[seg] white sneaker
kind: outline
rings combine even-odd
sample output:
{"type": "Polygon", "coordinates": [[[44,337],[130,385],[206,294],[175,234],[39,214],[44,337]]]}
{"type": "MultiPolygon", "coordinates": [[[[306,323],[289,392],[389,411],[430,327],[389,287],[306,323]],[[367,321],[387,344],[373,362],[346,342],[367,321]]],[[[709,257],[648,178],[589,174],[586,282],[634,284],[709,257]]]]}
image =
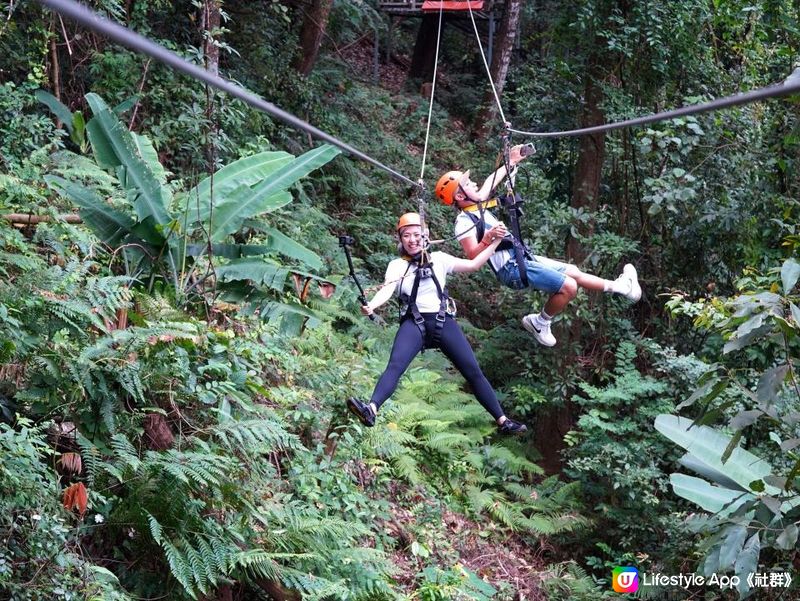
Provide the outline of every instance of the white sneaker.
{"type": "Polygon", "coordinates": [[[624,296],[633,302],[637,302],[640,300],[642,292],[640,284],[638,282],[638,278],[636,270],[632,264],[628,263],[623,268],[623,273],[621,277],[624,277],[629,283],[628,291],[623,293],[624,296]]]}
{"type": "Polygon", "coordinates": [[[551,331],[551,321],[540,320],[538,315],[530,314],[522,318],[522,324],[525,330],[531,333],[538,342],[544,346],[551,347],[556,344],[556,340],[551,331]]]}

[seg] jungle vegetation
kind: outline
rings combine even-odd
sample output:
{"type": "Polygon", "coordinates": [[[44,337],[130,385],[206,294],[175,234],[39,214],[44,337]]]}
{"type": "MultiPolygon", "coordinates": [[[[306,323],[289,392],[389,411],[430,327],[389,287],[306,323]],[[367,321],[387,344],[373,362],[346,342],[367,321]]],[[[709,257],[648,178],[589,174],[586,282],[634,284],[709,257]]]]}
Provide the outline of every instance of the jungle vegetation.
{"type": "MultiPolygon", "coordinates": [[[[520,317],[542,306],[544,294],[501,289],[488,269],[450,282],[460,319],[507,411],[532,426],[528,436],[504,440],[444,357],[429,350],[416,360],[373,428],[364,428],[345,411],[347,396],[368,397],[390,349],[397,312],[389,307],[380,326],[363,318],[337,237],[350,234],[360,282],[377,285],[394,253],[396,216],[418,207],[413,188],[240,102],[25,0],[9,0],[0,9],[0,589],[3,600],[63,600],[586,600],[617,598],[610,581],[614,566],[635,566],[642,573],[715,575],[740,579],[733,586],[640,587],[639,599],[796,599],[798,583],[776,579],[798,571],[800,503],[800,99],[796,96],[591,136],[541,140],[516,181],[524,204],[523,233],[536,253],[568,260],[609,279],[627,262],[636,264],[645,295],[635,306],[611,295],[579,295],[555,325],[558,346],[543,349],[520,326],[520,317]],[[764,574],[771,586],[747,582],[752,573],[764,574]]],[[[578,2],[508,0],[494,39],[492,66],[507,118],[519,130],[554,131],[621,120],[779,83],[800,66],[800,3],[796,0],[586,0],[578,2]]],[[[432,65],[432,16],[389,18],[374,0],[88,0],[86,5],[267,100],[416,180],[425,147],[432,65]]],[[[444,20],[424,182],[429,192],[443,171],[468,168],[481,179],[495,168],[503,130],[471,24],[463,15],[444,20]]],[[[427,214],[435,238],[451,238],[453,211],[428,199],[427,214]]],[[[448,239],[442,249],[460,255],[458,243],[448,239]]]]}

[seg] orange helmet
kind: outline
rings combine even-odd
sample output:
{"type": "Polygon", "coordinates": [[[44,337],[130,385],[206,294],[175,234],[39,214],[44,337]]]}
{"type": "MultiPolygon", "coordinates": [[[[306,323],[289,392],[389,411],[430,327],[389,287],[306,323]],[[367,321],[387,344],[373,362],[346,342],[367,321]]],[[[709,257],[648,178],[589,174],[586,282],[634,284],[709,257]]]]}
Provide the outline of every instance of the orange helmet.
{"type": "Polygon", "coordinates": [[[449,171],[440,177],[435,187],[435,193],[445,205],[452,205],[454,201],[454,196],[459,186],[464,173],[460,171],[449,171]]]}
{"type": "Polygon", "coordinates": [[[422,221],[420,215],[412,212],[404,214],[400,217],[396,228],[398,232],[403,228],[409,226],[422,226],[422,221]]]}

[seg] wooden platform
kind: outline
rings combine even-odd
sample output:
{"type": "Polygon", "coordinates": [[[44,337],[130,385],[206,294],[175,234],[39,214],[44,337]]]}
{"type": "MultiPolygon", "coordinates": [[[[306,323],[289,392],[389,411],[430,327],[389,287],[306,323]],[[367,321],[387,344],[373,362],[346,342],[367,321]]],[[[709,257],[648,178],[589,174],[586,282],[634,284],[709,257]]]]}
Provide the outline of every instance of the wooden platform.
{"type": "MultiPolygon", "coordinates": [[[[379,0],[378,9],[390,15],[396,15],[418,17],[438,11],[439,1],[423,0],[379,0]],[[424,11],[422,6],[427,4],[424,11]]],[[[503,0],[486,0],[480,1],[472,0],[470,4],[475,17],[481,19],[497,18],[498,14],[503,11],[503,0]],[[477,8],[478,4],[482,8],[477,8]]],[[[449,2],[445,0],[443,10],[450,16],[469,18],[469,12],[466,1],[459,1],[449,2]],[[448,8],[449,4],[454,8],[448,8]]]]}

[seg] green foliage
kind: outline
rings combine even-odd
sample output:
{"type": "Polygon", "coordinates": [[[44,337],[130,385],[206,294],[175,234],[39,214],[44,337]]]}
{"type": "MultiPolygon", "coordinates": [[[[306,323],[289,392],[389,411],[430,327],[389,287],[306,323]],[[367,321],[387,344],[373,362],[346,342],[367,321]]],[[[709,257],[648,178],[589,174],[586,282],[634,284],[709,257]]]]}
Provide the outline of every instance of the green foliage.
{"type": "MultiPolygon", "coordinates": [[[[703,302],[692,303],[675,296],[669,304],[675,313],[694,316],[695,327],[713,331],[725,340],[721,362],[712,366],[697,382],[699,387],[678,408],[691,407],[700,414],[693,420],[664,415],[657,418],[656,425],[660,432],[689,451],[680,462],[704,478],[675,473],[671,478],[674,492],[710,512],[712,517],[698,522],[697,530],[704,534],[702,570],[707,574],[733,571],[740,576],[756,570],[766,555],[774,565],[783,566],[797,545],[798,479],[800,463],[793,450],[798,445],[797,418],[800,414],[800,400],[795,375],[800,344],[800,317],[795,290],[800,274],[800,264],[790,258],[764,276],[752,271],[739,281],[739,295],[703,302]],[[767,461],[740,447],[746,433],[749,444],[768,453],[767,461]],[[727,420],[728,435],[704,426],[721,419],[727,420]]],[[[738,588],[742,597],[751,594],[749,585],[743,577],[738,588]]]]}
{"type": "Polygon", "coordinates": [[[581,382],[582,395],[573,399],[586,409],[578,419],[577,427],[566,435],[568,467],[566,472],[582,484],[589,503],[597,509],[593,522],[607,537],[612,531],[624,550],[644,552],[662,547],[660,517],[669,506],[662,497],[668,489],[668,478],[665,472],[669,459],[669,446],[652,433],[650,424],[655,416],[673,407],[666,378],[658,379],[640,372],[636,367],[637,347],[630,342],[621,342],[616,350],[614,367],[600,387],[581,382]]]}
{"type": "Polygon", "coordinates": [[[18,86],[12,81],[0,84],[0,164],[7,168],[18,167],[33,152],[45,146],[58,144],[53,124],[48,118],[32,111],[36,104],[32,94],[36,86],[31,83],[26,83],[18,86]]]}
{"type": "MultiPolygon", "coordinates": [[[[796,267],[774,265],[798,244],[797,116],[793,100],[772,102],[610,134],[592,151],[571,140],[545,140],[517,184],[527,199],[525,233],[536,253],[561,256],[573,240],[588,250],[581,267],[606,278],[634,258],[645,288],[645,300],[633,308],[608,297],[581,294],[557,323],[560,347],[543,354],[518,327],[518,318],[547,299],[498,289],[488,272],[452,283],[462,314],[484,330],[468,328],[488,377],[503,391],[506,410],[533,423],[553,407],[583,411],[568,438],[568,472],[541,482],[530,438],[519,444],[493,439],[491,421],[432,352],[423,356],[369,432],[346,418],[341,399],[368,391],[383,366],[389,336],[360,321],[333,233],[357,235],[357,266],[377,281],[391,253],[393,220],[417,203],[389,179],[345,157],[297,182],[288,166],[307,157],[307,169],[328,155],[295,131],[132,52],[114,47],[29,3],[11,2],[0,23],[0,80],[0,136],[0,207],[50,215],[80,207],[87,228],[52,222],[21,232],[0,221],[0,407],[9,422],[16,412],[73,425],[85,470],[74,478],[88,485],[91,513],[82,525],[65,518],[54,485],[39,486],[41,503],[63,514],[46,533],[27,524],[20,545],[6,582],[22,598],[122,598],[122,585],[136,597],[186,599],[231,583],[242,597],[257,598],[257,579],[276,581],[307,599],[391,598],[400,592],[388,553],[406,553],[384,528],[397,510],[410,512],[419,541],[410,551],[423,573],[404,591],[416,598],[492,597],[465,569],[425,503],[431,499],[529,541],[542,536],[561,556],[585,557],[593,577],[576,565],[554,569],[563,582],[547,584],[552,598],[598,599],[610,596],[607,562],[622,560],[675,568],[699,537],[708,570],[740,552],[753,561],[757,530],[761,564],[783,568],[793,539],[794,510],[766,513],[772,500],[794,495],[797,463],[795,440],[796,299],[788,284],[796,267]],[[773,468],[762,492],[754,521],[736,514],[682,531],[664,472],[673,448],[649,430],[655,415],[688,398],[684,410],[701,425],[725,422],[720,462],[743,444],[773,468]],[[602,160],[596,208],[574,207],[577,159],[602,160]],[[289,272],[334,281],[339,289],[328,303],[313,294],[299,304],[286,287],[289,272]],[[25,590],[44,549],[51,549],[63,594],[41,579],[25,590]],[[687,292],[669,305],[699,321],[668,319],[657,298],[665,289],[687,292]],[[42,86],[54,94],[44,97],[66,129],[58,132],[33,97],[42,86]],[[236,303],[261,319],[282,318],[282,329],[257,323],[218,300],[236,303]],[[156,451],[151,434],[157,420],[173,438],[167,450],[156,451]],[[693,352],[712,365],[693,396],[701,364],[693,352]],[[83,114],[95,121],[81,136],[83,114]]],[[[571,129],[584,119],[586,83],[596,83],[605,122],[778,82],[790,72],[797,47],[796,9],[791,2],[615,3],[599,0],[580,4],[523,3],[523,17],[503,100],[510,121],[526,129],[571,129]]],[[[293,72],[301,10],[288,4],[226,5],[226,23],[211,35],[221,50],[220,73],[409,175],[419,169],[428,102],[397,90],[397,57],[411,54],[418,21],[394,22],[394,58],[381,65],[381,86],[369,83],[370,31],[385,27],[372,6],[356,1],[335,3],[318,66],[307,79],[293,72]]],[[[445,29],[425,182],[453,167],[488,175],[500,143],[473,144],[466,130],[485,89],[474,41],[455,26],[445,29]]],[[[201,65],[205,29],[198,3],[99,1],[94,6],[201,65]]],[[[39,453],[12,477],[56,480],[39,453]]],[[[452,213],[430,202],[429,220],[437,238],[450,233],[452,213]]],[[[681,492],[710,493],[684,475],[681,492]]]]}
{"type": "Polygon", "coordinates": [[[450,600],[459,601],[473,600],[478,601],[488,601],[494,597],[497,592],[495,588],[480,578],[474,572],[457,564],[447,571],[432,567],[426,568],[419,574],[423,580],[412,598],[421,601],[446,601],[450,600]]]}
{"type": "MultiPolygon", "coordinates": [[[[282,293],[287,271],[276,266],[266,274],[257,275],[271,264],[263,262],[263,254],[281,252],[319,268],[322,264],[316,254],[276,230],[270,231],[262,244],[247,247],[224,245],[215,247],[221,256],[240,254],[261,256],[261,260],[245,259],[221,266],[217,274],[212,256],[202,257],[209,247],[196,244],[206,238],[209,244],[222,242],[241,231],[246,221],[276,209],[292,200],[286,189],[300,178],[331,160],[339,151],[325,145],[294,159],[290,154],[267,152],[232,163],[176,199],[177,211],[173,207],[173,194],[152,145],[145,137],[130,133],[97,95],[89,93],[87,100],[95,115],[86,126],[98,166],[114,170],[126,200],[115,206],[101,199],[93,189],[54,175],[46,178],[52,187],[81,206],[83,217],[101,239],[123,258],[127,273],[134,279],[147,279],[150,291],[157,278],[164,278],[172,287],[179,303],[204,281],[220,282],[220,289],[232,289],[234,299],[245,302],[258,295],[264,284],[282,293]]],[[[265,311],[267,317],[274,317],[275,311],[265,311]]],[[[285,313],[291,306],[282,304],[285,313]]]]}
{"type": "Polygon", "coordinates": [[[570,561],[560,564],[551,565],[544,582],[548,597],[554,601],[592,601],[600,599],[611,599],[618,598],[618,594],[613,592],[609,585],[598,583],[587,571],[574,561],[570,561]]]}
{"type": "Polygon", "coordinates": [[[20,417],[14,429],[0,422],[0,527],[5,543],[0,551],[0,590],[11,598],[22,601],[41,599],[69,599],[73,591],[89,598],[100,598],[118,601],[128,601],[115,576],[106,569],[87,560],[82,553],[71,522],[58,501],[60,485],[46,462],[55,454],[45,438],[49,423],[34,427],[29,420],[20,417]]]}
{"type": "Polygon", "coordinates": [[[35,96],[39,101],[48,106],[57,118],[67,129],[70,135],[70,139],[84,154],[88,149],[88,144],[86,136],[86,124],[83,116],[80,111],[70,112],[68,108],[55,97],[44,90],[37,90],[35,96]]]}

